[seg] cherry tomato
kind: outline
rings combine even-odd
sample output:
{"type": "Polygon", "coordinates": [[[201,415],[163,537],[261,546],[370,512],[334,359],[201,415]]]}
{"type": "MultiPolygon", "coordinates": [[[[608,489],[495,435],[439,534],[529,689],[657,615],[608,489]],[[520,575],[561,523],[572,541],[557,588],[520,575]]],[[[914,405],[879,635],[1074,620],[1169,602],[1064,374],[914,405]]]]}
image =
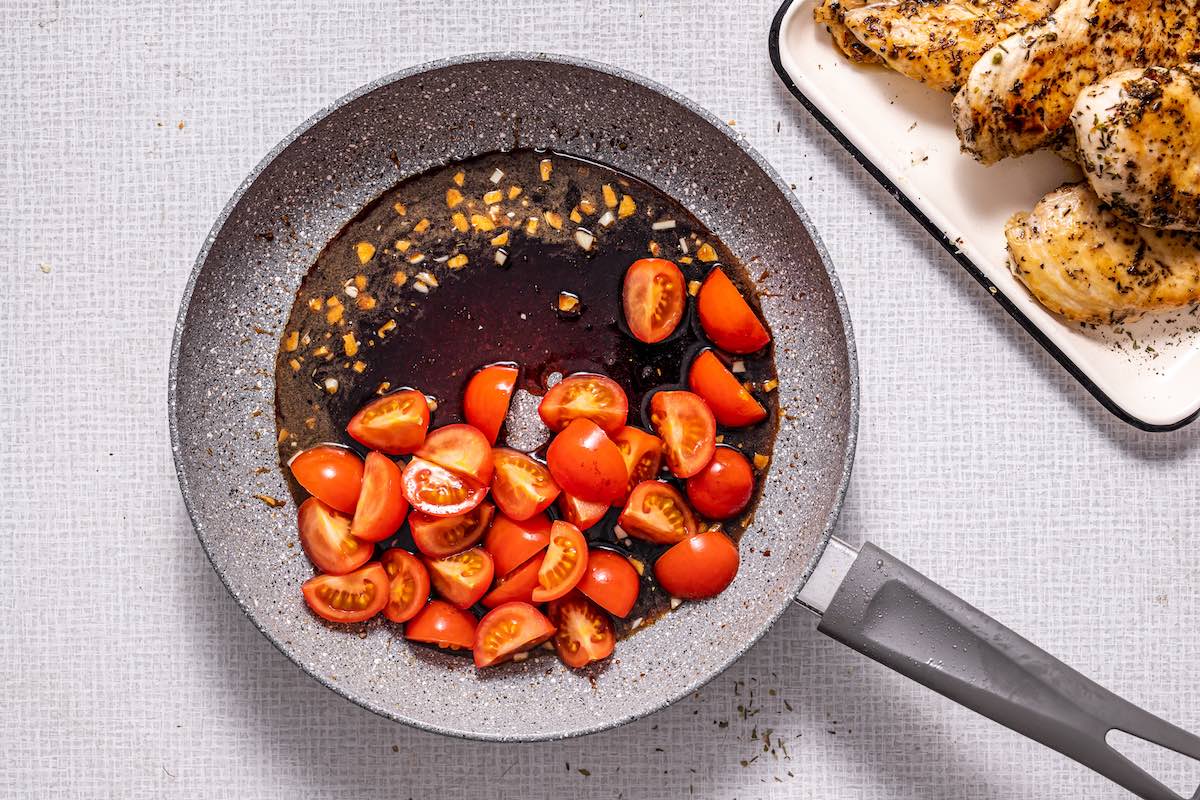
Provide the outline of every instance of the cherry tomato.
{"type": "Polygon", "coordinates": [[[639,594],[640,584],[639,575],[627,558],[610,550],[594,548],[589,551],[587,570],[576,588],[580,592],[609,612],[619,617],[627,616],[635,604],[639,594]]]}
{"type": "Polygon", "coordinates": [[[495,570],[498,575],[507,575],[548,546],[550,540],[551,520],[544,514],[536,514],[523,521],[515,521],[503,514],[497,514],[494,519],[485,537],[484,546],[493,557],[495,564],[495,570]]]}
{"type": "Polygon", "coordinates": [[[628,401],[624,390],[614,381],[602,375],[586,373],[578,373],[567,377],[550,389],[539,404],[539,416],[552,431],[562,431],[570,421],[582,417],[593,421],[607,432],[614,433],[624,427],[628,413],[628,401]]]}
{"type": "Polygon", "coordinates": [[[605,515],[611,506],[606,502],[595,502],[583,500],[568,494],[564,491],[557,500],[558,507],[564,519],[577,527],[582,531],[586,531],[596,525],[605,515]]]}
{"type": "Polygon", "coordinates": [[[605,503],[619,501],[624,493],[628,475],[621,451],[597,424],[588,419],[580,418],[571,421],[552,441],[547,452],[547,464],[553,478],[563,491],[582,500],[605,503]]]}
{"type": "Polygon", "coordinates": [[[473,547],[484,536],[496,510],[492,504],[483,501],[478,507],[464,514],[448,517],[432,516],[416,510],[408,518],[414,543],[423,555],[433,558],[443,558],[473,547]]]}
{"type": "Polygon", "coordinates": [[[467,477],[482,485],[490,483],[493,471],[491,445],[486,436],[473,426],[462,424],[452,424],[437,429],[429,433],[422,446],[416,451],[415,455],[462,476],[467,477]]]}
{"type": "Polygon", "coordinates": [[[682,318],[685,308],[685,279],[679,268],[671,261],[658,258],[643,258],[634,262],[626,272],[623,285],[623,308],[626,320],[633,335],[642,342],[655,343],[664,340],[675,330],[682,318]]]}
{"type": "Polygon", "coordinates": [[[705,350],[692,362],[688,380],[690,388],[704,399],[712,411],[718,423],[730,427],[741,427],[751,425],[761,421],[767,417],[767,411],[725,366],[711,350],[705,350]]]}
{"type": "Polygon", "coordinates": [[[696,533],[697,528],[694,515],[682,496],[674,487],[662,481],[644,481],[635,488],[620,515],[618,524],[631,536],[658,544],[674,544],[696,533]]]}
{"type": "Polygon", "coordinates": [[[402,483],[404,496],[415,509],[432,516],[454,516],[467,513],[482,502],[488,491],[487,487],[421,458],[413,458],[403,470],[402,483]]]}
{"type": "Polygon", "coordinates": [[[550,638],[556,630],[547,618],[532,605],[521,602],[509,602],[501,605],[488,612],[480,621],[476,631],[473,649],[475,666],[482,668],[501,663],[510,659],[516,654],[533,648],[550,638]]]}
{"type": "Polygon", "coordinates": [[[434,590],[445,599],[457,607],[465,609],[475,604],[486,593],[492,582],[494,575],[494,568],[491,556],[484,550],[478,547],[445,558],[426,560],[434,590]]]}
{"type": "Polygon", "coordinates": [[[373,562],[353,572],[343,575],[318,575],[305,582],[302,587],[303,596],[310,609],[328,621],[345,623],[366,621],[386,607],[390,597],[388,575],[378,562],[373,562]]]}
{"type": "Polygon", "coordinates": [[[676,477],[687,478],[699,472],[711,460],[715,447],[716,425],[714,416],[701,397],[691,392],[683,391],[659,391],[653,395],[650,406],[652,424],[664,442],[667,464],[676,477]]]}
{"type": "Polygon", "coordinates": [[[351,519],[314,497],[306,500],[301,504],[298,514],[299,536],[301,544],[310,561],[322,572],[335,575],[341,575],[354,571],[369,561],[374,550],[373,546],[352,536],[350,532],[351,519]]]}
{"type": "Polygon", "coordinates": [[[621,452],[629,475],[621,501],[625,501],[636,485],[646,480],[654,480],[658,475],[662,465],[663,443],[661,439],[638,428],[627,426],[612,438],[621,452]]]}
{"type": "Polygon", "coordinates": [[[556,628],[553,641],[556,652],[563,663],[572,668],[579,668],[608,657],[615,647],[616,637],[612,622],[607,613],[590,600],[578,592],[573,592],[565,597],[550,603],[547,609],[547,615],[556,628]]]}
{"type": "Polygon", "coordinates": [[[579,529],[568,522],[557,520],[552,525],[550,543],[538,574],[539,586],[533,590],[532,601],[540,603],[560,598],[574,588],[586,571],[588,552],[586,541],[579,529]]]}
{"type": "Polygon", "coordinates": [[[481,431],[488,440],[490,444],[494,444],[506,417],[518,375],[518,367],[508,364],[495,364],[483,368],[470,379],[464,394],[464,412],[467,422],[481,431]]]}
{"type": "Polygon", "coordinates": [[[294,477],[304,489],[336,510],[349,514],[354,514],[360,492],[364,473],[363,460],[349,448],[333,444],[320,444],[298,453],[289,460],[288,465],[294,477]]]}
{"type": "Polygon", "coordinates": [[[402,492],[402,472],[400,467],[388,457],[378,452],[373,451],[366,456],[362,488],[354,515],[351,532],[356,537],[368,542],[380,541],[394,534],[401,526],[409,509],[409,505],[402,492]]]}
{"type": "Polygon", "coordinates": [[[429,598],[430,588],[430,579],[426,568],[416,556],[402,549],[394,548],[385,551],[381,557],[381,563],[390,580],[390,592],[389,601],[383,610],[385,617],[394,622],[406,622],[417,614],[425,605],[429,598]]]}
{"type": "Polygon", "coordinates": [[[516,521],[525,520],[545,510],[559,494],[560,489],[546,467],[526,454],[506,448],[495,448],[493,452],[495,470],[492,485],[493,498],[502,513],[516,521]]]}
{"type": "Polygon", "coordinates": [[[717,267],[707,277],[698,295],[698,308],[701,324],[706,334],[718,347],[734,353],[745,354],[757,351],[770,342],[770,336],[742,295],[721,268],[717,267]]]}
{"type": "Polygon", "coordinates": [[[532,594],[538,585],[538,574],[544,557],[540,554],[535,556],[508,575],[498,580],[493,589],[481,599],[481,604],[488,608],[494,608],[504,603],[513,601],[532,602],[532,594]]]}
{"type": "Polygon", "coordinates": [[[670,548],[657,560],[654,569],[659,584],[672,596],[684,599],[704,599],[717,595],[731,583],[738,569],[739,559],[737,548],[727,536],[717,531],[709,531],[689,537],[670,548]]]}
{"type": "Polygon", "coordinates": [[[420,447],[425,437],[430,417],[428,402],[424,394],[413,389],[404,389],[372,400],[354,415],[347,426],[347,432],[356,440],[368,447],[392,455],[408,454],[420,447]]]}
{"type": "Polygon", "coordinates": [[[749,461],[738,451],[726,446],[716,447],[713,459],[702,471],[686,480],[686,493],[693,507],[703,516],[716,520],[732,517],[746,508],[750,501],[754,488],[754,476],[749,461]]]}
{"type": "Polygon", "coordinates": [[[470,650],[474,644],[477,620],[471,612],[457,608],[441,600],[432,599],[406,624],[404,633],[407,639],[436,645],[442,648],[460,650],[470,650]]]}

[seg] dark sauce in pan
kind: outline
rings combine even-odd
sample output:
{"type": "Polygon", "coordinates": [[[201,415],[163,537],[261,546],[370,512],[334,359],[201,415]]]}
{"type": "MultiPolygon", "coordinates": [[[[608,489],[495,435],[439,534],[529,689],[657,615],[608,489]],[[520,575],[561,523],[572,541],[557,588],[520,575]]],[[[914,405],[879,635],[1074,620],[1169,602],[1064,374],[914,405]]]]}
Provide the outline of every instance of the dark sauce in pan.
{"type": "MultiPolygon", "coordinates": [[[[461,400],[466,383],[478,368],[494,362],[514,362],[522,368],[518,388],[540,398],[553,376],[583,371],[605,374],[618,382],[630,396],[630,424],[650,429],[647,406],[654,389],[684,385],[691,358],[707,344],[690,295],[686,317],[669,341],[646,346],[627,333],[620,305],[624,271],[635,259],[655,255],[677,262],[689,282],[700,281],[719,264],[754,306],[758,306],[750,276],[724,245],[682,206],[650,185],[601,165],[554,153],[517,150],[446,165],[403,182],[368,206],[329,243],[306,276],[290,314],[276,363],[276,409],[281,463],[312,444],[331,440],[364,450],[345,434],[345,425],[357,410],[381,392],[414,386],[437,400],[430,427],[463,421],[461,400]],[[576,299],[579,305],[567,314],[560,309],[560,293],[576,299]]],[[[771,346],[763,352],[741,358],[741,378],[770,412],[768,419],[752,428],[717,430],[724,443],[737,448],[753,461],[771,455],[779,417],[771,346]]],[[[664,548],[633,539],[618,541],[613,529],[619,508],[586,533],[591,542],[613,547],[644,564],[640,601],[626,620],[614,620],[621,636],[656,619],[670,608],[670,600],[654,583],[652,565],[664,548]]],[[[757,495],[746,513],[721,525],[736,542],[752,514],[757,495]]],[[[381,548],[396,544],[413,550],[407,526],[381,548]]],[[[292,495],[299,503],[306,494],[292,481],[292,495]]]]}

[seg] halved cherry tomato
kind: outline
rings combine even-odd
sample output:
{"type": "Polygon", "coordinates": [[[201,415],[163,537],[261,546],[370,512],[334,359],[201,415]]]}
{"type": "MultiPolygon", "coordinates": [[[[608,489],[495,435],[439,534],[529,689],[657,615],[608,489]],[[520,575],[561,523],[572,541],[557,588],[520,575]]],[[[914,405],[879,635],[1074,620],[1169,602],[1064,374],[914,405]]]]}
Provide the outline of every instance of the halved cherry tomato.
{"type": "Polygon", "coordinates": [[[739,558],[736,546],[727,536],[717,531],[709,531],[688,538],[672,547],[657,560],[654,569],[659,584],[672,596],[684,599],[705,599],[720,593],[731,583],[738,569],[739,558]]]}
{"type": "Polygon", "coordinates": [[[661,469],[663,453],[663,443],[660,438],[638,428],[626,426],[614,436],[613,440],[622,454],[629,477],[621,501],[625,500],[636,485],[643,481],[655,479],[661,469]]]}
{"type": "Polygon", "coordinates": [[[738,451],[726,446],[716,447],[713,459],[702,471],[686,480],[686,490],[688,498],[695,509],[703,516],[713,519],[725,519],[740,513],[749,504],[754,488],[754,476],[749,461],[738,451]]]}
{"type": "Polygon", "coordinates": [[[677,327],[685,311],[685,279],[679,268],[669,260],[657,258],[643,258],[634,262],[626,272],[623,284],[623,308],[626,320],[634,336],[641,341],[648,343],[660,342],[669,336],[677,327]]]}
{"type": "Polygon", "coordinates": [[[433,558],[443,558],[473,547],[484,536],[496,510],[492,504],[485,502],[465,514],[448,517],[437,517],[416,510],[409,516],[409,523],[414,543],[423,555],[433,558]]]}
{"type": "Polygon", "coordinates": [[[404,496],[415,509],[430,515],[443,517],[464,514],[478,506],[487,494],[487,487],[421,458],[413,458],[404,469],[402,479],[404,496]]]}
{"type": "Polygon", "coordinates": [[[557,520],[552,525],[550,543],[538,574],[539,585],[532,593],[532,600],[538,603],[553,600],[561,597],[574,588],[586,571],[588,552],[586,541],[579,529],[568,522],[557,520]]]}
{"type": "Polygon", "coordinates": [[[430,588],[430,579],[426,568],[418,558],[407,551],[397,548],[390,548],[381,555],[381,563],[390,580],[390,592],[389,601],[383,610],[385,617],[394,622],[406,622],[417,614],[425,605],[429,598],[430,588]]]}
{"type": "Polygon", "coordinates": [[[494,444],[506,417],[518,375],[518,368],[510,364],[495,364],[483,368],[470,379],[464,394],[464,412],[467,422],[481,431],[488,440],[490,444],[494,444]]]}
{"type": "Polygon", "coordinates": [[[339,575],[351,572],[369,561],[374,550],[371,544],[358,539],[350,534],[351,519],[313,496],[302,503],[298,513],[299,536],[301,544],[310,561],[324,573],[339,575]]]}
{"type": "Polygon", "coordinates": [[[320,444],[296,454],[289,460],[288,465],[293,475],[305,490],[335,509],[344,513],[353,514],[360,494],[364,471],[363,460],[358,454],[344,446],[332,444],[320,444]]]}
{"type": "Polygon", "coordinates": [[[356,413],[347,426],[347,432],[356,440],[370,448],[392,455],[413,453],[423,443],[429,423],[430,415],[427,399],[423,393],[413,389],[404,389],[383,396],[373,400],[356,413]]]}
{"type": "Polygon", "coordinates": [[[693,513],[680,493],[671,485],[661,481],[644,481],[635,488],[620,515],[618,524],[631,536],[658,544],[674,544],[696,533],[697,528],[693,513]]]}
{"type": "Polygon", "coordinates": [[[627,558],[610,550],[594,548],[589,551],[587,570],[575,588],[580,592],[609,612],[619,617],[626,617],[632,609],[638,597],[640,588],[639,575],[627,558]]]}
{"type": "Polygon", "coordinates": [[[721,268],[717,267],[709,274],[700,290],[698,298],[698,308],[701,324],[707,336],[722,349],[736,353],[743,354],[755,352],[770,342],[770,336],[742,295],[721,268]]]}
{"type": "Polygon", "coordinates": [[[526,454],[506,448],[497,448],[492,451],[495,469],[492,485],[493,498],[501,511],[515,521],[525,520],[546,509],[559,494],[560,489],[547,468],[526,454]]]}
{"type": "Polygon", "coordinates": [[[373,562],[353,572],[343,575],[318,575],[305,582],[302,587],[303,596],[310,609],[320,616],[330,621],[345,623],[366,621],[383,610],[389,600],[389,579],[383,567],[377,562],[373,562]]]}
{"type": "Polygon", "coordinates": [[[628,475],[620,449],[594,421],[579,418],[571,421],[552,441],[547,452],[547,465],[556,483],[567,493],[581,500],[606,503],[620,500],[624,493],[628,475]]]}
{"type": "Polygon", "coordinates": [[[557,500],[558,507],[564,519],[577,527],[582,531],[586,531],[596,525],[605,515],[611,506],[606,502],[596,502],[583,500],[568,494],[564,491],[557,500]]]}
{"type": "Polygon", "coordinates": [[[426,560],[434,590],[446,600],[459,608],[468,608],[476,603],[486,593],[492,582],[494,575],[494,566],[490,555],[483,549],[477,547],[445,558],[426,560]]]}
{"type": "Polygon", "coordinates": [[[563,430],[570,421],[582,417],[593,421],[607,432],[614,433],[624,427],[628,413],[628,401],[624,390],[614,381],[604,376],[590,373],[578,373],[567,377],[550,389],[539,404],[539,415],[550,429],[557,432],[563,430]]]}
{"type": "Polygon", "coordinates": [[[716,426],[715,419],[711,411],[700,396],[688,391],[659,391],[653,395],[650,406],[652,424],[664,443],[668,466],[677,477],[686,478],[699,472],[711,459],[715,448],[716,426]]]}
{"type": "Polygon", "coordinates": [[[410,640],[437,645],[442,648],[460,650],[470,650],[474,644],[477,620],[471,612],[457,608],[441,600],[432,599],[405,626],[405,637],[410,640]]]}
{"type": "Polygon", "coordinates": [[[493,471],[491,444],[483,433],[470,425],[453,424],[436,429],[429,433],[421,447],[415,452],[416,456],[484,485],[490,483],[493,471]]]}
{"type": "Polygon", "coordinates": [[[579,593],[573,592],[565,597],[550,603],[546,614],[556,628],[553,640],[556,653],[565,664],[573,668],[580,668],[588,664],[608,657],[613,651],[617,639],[610,617],[594,603],[579,593]]]}
{"type": "Polygon", "coordinates": [[[394,534],[402,526],[410,505],[402,493],[402,472],[400,467],[388,457],[372,450],[366,457],[362,488],[354,514],[351,532],[354,536],[368,542],[378,542],[394,534]]]}
{"type": "Polygon", "coordinates": [[[761,421],[767,417],[767,411],[725,366],[711,350],[705,350],[692,362],[688,379],[690,388],[704,399],[719,424],[731,427],[739,427],[751,425],[761,421]]]}
{"type": "Polygon", "coordinates": [[[531,604],[520,602],[509,602],[496,607],[481,619],[476,630],[473,649],[475,665],[481,668],[501,663],[510,659],[516,654],[533,648],[550,638],[555,633],[555,628],[548,619],[531,604]]]}
{"type": "Polygon", "coordinates": [[[492,556],[495,563],[495,570],[498,575],[505,576],[526,562],[536,554],[547,547],[550,539],[551,521],[545,514],[536,514],[523,521],[515,521],[501,513],[496,515],[485,537],[484,546],[492,556]]]}
{"type": "Polygon", "coordinates": [[[532,602],[532,593],[538,585],[538,575],[544,556],[538,554],[512,572],[497,581],[493,589],[481,599],[481,604],[488,608],[494,608],[504,603],[513,601],[532,602]]]}

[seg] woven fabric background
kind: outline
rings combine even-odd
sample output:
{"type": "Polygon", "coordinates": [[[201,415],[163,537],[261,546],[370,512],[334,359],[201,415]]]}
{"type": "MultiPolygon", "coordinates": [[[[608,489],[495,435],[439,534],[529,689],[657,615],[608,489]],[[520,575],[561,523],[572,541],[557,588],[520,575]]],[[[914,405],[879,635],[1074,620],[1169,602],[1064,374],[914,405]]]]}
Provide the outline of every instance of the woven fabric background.
{"type": "Polygon", "coordinates": [[[1110,416],[1013,322],[787,93],[771,70],[765,45],[774,1],[396,2],[55,2],[6,0],[0,14],[0,257],[5,286],[0,324],[0,719],[0,797],[279,797],[764,798],[1121,798],[1125,794],[1088,771],[910,683],[815,633],[815,620],[795,608],[740,662],[697,695],[643,721],[581,740],[518,747],[448,740],[378,719],[318,686],[271,646],[227,596],[193,536],[179,496],[168,445],[165,403],[170,334],[187,274],[212,221],[244,176],[279,139],[319,108],[374,77],[425,60],[477,50],[546,49],[611,62],[672,86],[731,122],[791,181],[824,238],[845,286],[858,339],[863,391],[860,445],[839,535],[878,542],[1106,685],[1190,730],[1200,730],[1200,426],[1160,436],[1138,432],[1110,416]]]}

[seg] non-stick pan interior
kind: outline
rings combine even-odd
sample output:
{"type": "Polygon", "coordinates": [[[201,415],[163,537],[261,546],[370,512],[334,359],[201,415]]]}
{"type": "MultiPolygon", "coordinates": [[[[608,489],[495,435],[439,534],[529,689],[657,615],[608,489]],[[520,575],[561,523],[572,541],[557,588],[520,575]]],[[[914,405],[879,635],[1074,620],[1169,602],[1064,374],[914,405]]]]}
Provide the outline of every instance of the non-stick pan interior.
{"type": "Polygon", "coordinates": [[[344,99],[277,148],[233,199],[198,259],[177,328],[170,398],[173,443],[183,494],[203,545],[232,594],[259,628],[306,672],[355,702],[396,720],[451,734],[505,740],[552,738],[598,730],[650,712],[689,692],[735,660],[788,605],[827,539],[848,475],[854,440],[857,386],[852,343],[839,290],[801,212],[773,171],[718,121],[680,98],[618,71],[555,57],[499,54],[441,62],[381,80],[344,99]],[[446,161],[517,146],[546,148],[594,159],[655,184],[690,208],[758,276],[765,312],[775,336],[783,419],[764,498],[741,544],[743,566],[732,588],[710,602],[688,604],[622,643],[610,663],[586,673],[571,672],[553,658],[536,658],[480,673],[466,659],[405,644],[396,626],[381,620],[359,626],[328,626],[307,611],[298,588],[313,572],[297,544],[293,505],[272,509],[253,495],[289,497],[275,450],[273,366],[279,335],[301,280],[327,240],[374,197],[409,176],[446,161]]]}

